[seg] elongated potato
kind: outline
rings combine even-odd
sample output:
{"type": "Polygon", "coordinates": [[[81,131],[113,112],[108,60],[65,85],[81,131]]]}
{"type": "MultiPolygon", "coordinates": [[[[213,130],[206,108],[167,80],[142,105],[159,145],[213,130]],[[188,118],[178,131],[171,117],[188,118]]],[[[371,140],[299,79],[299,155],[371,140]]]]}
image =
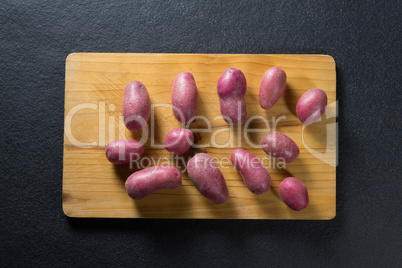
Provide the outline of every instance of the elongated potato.
{"type": "Polygon", "coordinates": [[[285,90],[287,77],[285,72],[279,67],[275,66],[267,70],[264,74],[261,81],[259,93],[259,100],[260,106],[264,109],[270,109],[280,98],[285,90]]]}
{"type": "Polygon", "coordinates": [[[141,199],[146,197],[150,195],[156,191],[162,189],[175,189],[181,186],[182,181],[181,178],[181,172],[176,168],[172,166],[156,166],[148,168],[136,172],[129,176],[125,184],[126,189],[129,196],[134,199],[141,199]]]}
{"type": "Polygon", "coordinates": [[[290,138],[284,134],[277,132],[273,131],[265,135],[261,143],[263,148],[264,152],[273,157],[277,158],[285,163],[289,163],[295,160],[299,154],[299,149],[296,143],[290,138]]]}
{"type": "Polygon", "coordinates": [[[134,132],[138,132],[142,130],[142,128],[146,126],[150,116],[150,112],[151,106],[149,95],[147,90],[145,86],[139,81],[133,81],[126,85],[125,89],[122,106],[122,112],[124,123],[129,130],[134,132]]]}
{"type": "Polygon", "coordinates": [[[296,110],[299,120],[305,125],[309,125],[314,123],[319,120],[324,113],[326,109],[327,103],[327,97],[326,92],[321,89],[317,88],[315,89],[311,89],[305,92],[299,99],[297,103],[296,110]]]}
{"type": "Polygon", "coordinates": [[[192,132],[190,130],[182,128],[178,128],[180,129],[174,129],[168,132],[168,133],[165,138],[164,145],[165,149],[171,152],[176,154],[181,155],[187,152],[194,141],[194,137],[192,132]]]}
{"type": "Polygon", "coordinates": [[[132,160],[137,160],[144,151],[144,145],[140,142],[133,139],[123,140],[113,140],[105,147],[106,157],[111,163],[116,164],[122,164],[130,162],[132,160]]]}
{"type": "Polygon", "coordinates": [[[292,177],[287,177],[280,183],[279,188],[280,194],[285,204],[290,208],[295,211],[299,211],[307,207],[309,202],[309,198],[307,189],[305,185],[301,181],[296,178],[292,177]]]}
{"type": "Polygon", "coordinates": [[[172,93],[171,100],[173,108],[173,112],[175,116],[181,123],[185,124],[189,122],[197,115],[198,103],[198,93],[196,85],[195,80],[192,74],[188,72],[181,72],[175,79],[173,83],[172,93]]]}
{"type": "Polygon", "coordinates": [[[231,156],[231,160],[234,166],[241,174],[244,182],[250,191],[255,194],[258,195],[268,191],[270,187],[271,183],[271,178],[268,172],[257,157],[245,150],[241,149],[237,149],[232,152],[231,156]]]}
{"type": "Polygon", "coordinates": [[[217,90],[219,98],[221,114],[226,122],[234,124],[238,124],[244,121],[247,115],[246,108],[245,96],[247,85],[246,79],[244,75],[241,70],[234,68],[229,68],[222,74],[218,81],[217,86],[217,90]]]}
{"type": "Polygon", "coordinates": [[[229,193],[223,175],[220,170],[213,158],[207,154],[203,153],[200,153],[191,158],[187,166],[187,170],[189,177],[192,181],[200,193],[213,202],[217,204],[221,204],[226,202],[228,198],[229,193]]]}

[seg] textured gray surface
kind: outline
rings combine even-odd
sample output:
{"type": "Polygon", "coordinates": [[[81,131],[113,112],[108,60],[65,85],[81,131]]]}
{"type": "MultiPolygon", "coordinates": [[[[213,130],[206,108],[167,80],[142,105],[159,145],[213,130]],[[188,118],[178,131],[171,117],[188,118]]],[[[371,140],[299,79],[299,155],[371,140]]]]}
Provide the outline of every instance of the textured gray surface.
{"type": "Polygon", "coordinates": [[[401,101],[401,1],[248,1],[193,1],[188,3],[172,1],[119,1],[108,5],[95,0],[85,4],[75,1],[19,1],[3,0],[0,4],[0,156],[1,163],[0,204],[0,260],[2,266],[65,266],[114,265],[149,266],[159,264],[173,265],[276,266],[381,266],[398,266],[402,263],[401,196],[401,101]],[[202,53],[312,53],[332,55],[337,63],[337,95],[339,102],[339,166],[337,170],[337,217],[330,221],[202,220],[177,220],[67,219],[61,210],[64,85],[65,57],[72,52],[159,52],[202,53]]]}

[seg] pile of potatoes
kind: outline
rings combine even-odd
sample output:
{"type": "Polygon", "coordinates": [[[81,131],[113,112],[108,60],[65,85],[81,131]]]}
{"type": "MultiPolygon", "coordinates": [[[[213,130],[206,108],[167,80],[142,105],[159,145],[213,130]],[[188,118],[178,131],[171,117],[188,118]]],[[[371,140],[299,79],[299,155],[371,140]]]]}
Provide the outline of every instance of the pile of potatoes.
{"type": "MultiPolygon", "coordinates": [[[[229,194],[223,174],[212,157],[205,153],[199,153],[190,159],[187,165],[187,172],[190,179],[201,194],[216,204],[221,204],[227,201],[229,194]]],[[[220,109],[222,116],[226,122],[233,124],[240,124],[245,120],[247,115],[245,97],[247,86],[246,78],[240,69],[229,68],[222,74],[217,83],[217,93],[219,97],[220,109]]],[[[154,166],[136,172],[129,176],[125,184],[129,196],[134,199],[144,198],[160,189],[175,189],[181,186],[181,172],[174,166],[154,166]]],[[[135,81],[128,84],[125,89],[122,107],[123,120],[127,128],[131,131],[137,132],[146,127],[150,116],[151,103],[147,89],[141,82],[135,81]]],[[[256,156],[241,148],[234,150],[231,155],[231,162],[240,173],[247,188],[254,194],[258,195],[267,192],[271,185],[271,177],[267,170],[256,156]]],[[[171,101],[174,115],[180,123],[187,124],[197,115],[198,93],[195,80],[192,74],[188,72],[183,72],[176,77],[173,84],[171,101]]],[[[282,95],[285,90],[287,75],[280,67],[272,67],[263,74],[259,92],[259,104],[264,109],[271,109],[282,95]]],[[[297,116],[304,125],[309,125],[319,120],[325,111],[327,104],[327,96],[323,90],[318,88],[306,91],[298,100],[296,108],[297,116]]],[[[294,161],[299,156],[299,149],[296,143],[283,133],[273,131],[265,135],[261,143],[263,151],[270,156],[278,158],[287,163],[294,161]]],[[[115,140],[106,145],[106,157],[112,164],[122,164],[139,158],[144,151],[144,145],[138,141],[132,139],[128,140],[115,140]]],[[[308,206],[309,200],[307,188],[298,178],[288,177],[281,182],[279,188],[281,198],[288,207],[296,211],[300,211],[308,206]]],[[[180,155],[186,153],[190,148],[194,141],[193,133],[188,129],[181,128],[171,130],[165,137],[164,146],[169,152],[180,155]]]]}

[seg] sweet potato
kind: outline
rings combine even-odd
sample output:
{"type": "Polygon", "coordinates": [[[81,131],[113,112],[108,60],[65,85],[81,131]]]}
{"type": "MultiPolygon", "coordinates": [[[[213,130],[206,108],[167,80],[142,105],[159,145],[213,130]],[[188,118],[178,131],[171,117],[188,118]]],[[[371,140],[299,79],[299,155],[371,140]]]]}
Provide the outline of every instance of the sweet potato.
{"type": "Polygon", "coordinates": [[[307,207],[309,202],[309,198],[307,189],[305,185],[301,181],[296,178],[292,177],[287,177],[280,183],[279,188],[280,194],[285,204],[290,208],[295,211],[299,211],[307,207]]]}
{"type": "Polygon", "coordinates": [[[181,155],[187,152],[194,141],[194,137],[192,132],[190,130],[182,128],[177,128],[179,129],[174,129],[168,132],[168,133],[165,138],[164,145],[165,149],[171,152],[176,154],[181,155]]]}
{"type": "Polygon", "coordinates": [[[189,122],[197,115],[198,103],[198,93],[196,85],[195,80],[192,74],[188,72],[181,72],[175,79],[173,83],[172,93],[171,100],[173,108],[173,112],[175,116],[181,123],[185,124],[189,122]]]}
{"type": "Polygon", "coordinates": [[[111,163],[116,164],[122,164],[130,162],[132,160],[137,160],[144,151],[144,145],[140,142],[133,139],[124,140],[120,139],[121,140],[113,140],[105,147],[106,157],[111,163]]]}
{"type": "Polygon", "coordinates": [[[181,172],[176,168],[172,166],[156,166],[148,168],[136,172],[129,176],[125,184],[126,189],[129,196],[134,199],[141,199],[146,197],[150,195],[156,191],[160,189],[175,189],[181,186],[181,172]]]}
{"type": "Polygon", "coordinates": [[[262,164],[258,158],[249,152],[243,149],[237,149],[232,152],[231,156],[231,160],[234,166],[241,174],[244,182],[250,191],[255,194],[258,195],[268,191],[270,187],[271,183],[271,178],[266,168],[262,164]]]}
{"type": "Polygon", "coordinates": [[[315,89],[311,89],[305,92],[299,99],[297,103],[296,109],[297,115],[301,122],[305,125],[309,125],[319,120],[324,113],[326,109],[327,103],[327,97],[326,92],[321,89],[317,88],[315,89]]]}
{"type": "Polygon", "coordinates": [[[260,106],[264,109],[270,109],[280,98],[285,90],[287,77],[285,72],[279,67],[275,66],[267,70],[264,74],[261,81],[259,93],[259,100],[260,106]]]}
{"type": "Polygon", "coordinates": [[[218,81],[217,86],[217,90],[219,98],[221,114],[226,122],[234,124],[238,124],[244,121],[247,115],[246,108],[245,96],[247,85],[246,79],[244,75],[241,70],[233,68],[229,68],[222,74],[218,81]]]}
{"type": "Polygon", "coordinates": [[[122,112],[124,123],[129,130],[134,132],[138,132],[142,130],[146,126],[150,116],[151,109],[151,105],[149,95],[147,90],[145,86],[139,81],[134,81],[126,85],[125,89],[122,106],[122,112]]]}
{"type": "Polygon", "coordinates": [[[228,198],[229,193],[223,175],[220,170],[213,158],[207,154],[203,153],[200,153],[191,158],[187,166],[187,170],[189,177],[192,181],[200,193],[213,202],[217,204],[221,204],[226,202],[228,198]]]}
{"type": "Polygon", "coordinates": [[[273,131],[267,134],[266,134],[261,143],[263,148],[264,152],[273,157],[277,158],[285,163],[289,163],[295,160],[299,154],[299,149],[296,143],[290,138],[284,134],[279,132],[273,131]]]}

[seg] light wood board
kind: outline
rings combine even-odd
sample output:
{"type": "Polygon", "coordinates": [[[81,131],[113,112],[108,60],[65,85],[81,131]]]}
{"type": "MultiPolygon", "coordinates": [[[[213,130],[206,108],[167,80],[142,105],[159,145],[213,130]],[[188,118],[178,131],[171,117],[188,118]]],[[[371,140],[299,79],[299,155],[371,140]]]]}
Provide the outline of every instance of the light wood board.
{"type": "Polygon", "coordinates": [[[63,210],[66,215],[72,217],[157,218],[292,219],[333,219],[336,214],[336,80],[335,63],[332,57],[325,55],[193,54],[138,54],[116,53],[73,53],[66,58],[64,158],[63,183],[63,210]],[[125,85],[134,80],[142,81],[147,88],[153,105],[170,105],[172,83],[179,72],[191,72],[195,78],[199,94],[198,115],[209,119],[210,128],[204,120],[198,118],[189,128],[204,129],[205,132],[195,134],[197,144],[206,145],[201,149],[193,149],[176,162],[173,156],[162,148],[153,148],[163,145],[164,137],[171,129],[181,127],[169,107],[154,107],[154,116],[151,120],[153,129],[149,129],[143,161],[135,163],[131,169],[129,165],[112,165],[105,157],[105,145],[115,138],[132,138],[141,139],[143,133],[132,133],[125,128],[121,118],[121,106],[125,85]],[[225,204],[217,205],[200,195],[184,171],[181,188],[173,190],[160,190],[143,200],[134,200],[128,197],[124,185],[126,178],[141,165],[170,164],[185,169],[182,160],[186,161],[197,152],[206,152],[218,160],[229,189],[229,199],[225,204]],[[245,123],[232,129],[220,118],[219,100],[216,91],[216,83],[223,71],[232,67],[241,69],[246,77],[248,86],[246,94],[247,120],[255,116],[248,124],[248,130],[255,129],[244,136],[245,123]],[[264,161],[272,178],[271,190],[259,196],[252,194],[243,183],[241,176],[234,168],[230,161],[230,153],[238,146],[248,150],[264,161]],[[285,165],[274,158],[269,158],[263,151],[251,144],[259,145],[264,135],[274,128],[276,123],[276,130],[285,133],[297,143],[300,149],[300,156],[293,162],[285,165]],[[304,91],[313,88],[321,88],[326,91],[328,98],[328,108],[319,122],[304,128],[296,115],[295,109],[297,101],[304,91]],[[259,86],[263,73],[272,66],[280,66],[287,74],[287,86],[284,94],[271,110],[264,110],[259,105],[258,98],[259,86]],[[288,176],[298,177],[307,187],[310,199],[309,207],[299,212],[292,211],[281,200],[278,187],[281,181],[288,176]],[[269,124],[264,123],[264,117],[269,124]]]}

